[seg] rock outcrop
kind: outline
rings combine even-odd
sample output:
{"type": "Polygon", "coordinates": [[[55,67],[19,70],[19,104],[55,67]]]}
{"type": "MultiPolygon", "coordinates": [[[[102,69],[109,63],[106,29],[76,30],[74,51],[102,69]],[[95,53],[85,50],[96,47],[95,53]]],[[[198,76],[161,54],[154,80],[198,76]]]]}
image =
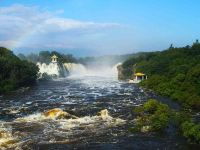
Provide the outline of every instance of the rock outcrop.
{"type": "Polygon", "coordinates": [[[118,79],[121,80],[125,80],[127,78],[125,77],[123,71],[124,73],[124,69],[123,69],[122,65],[118,65],[120,66],[117,66],[118,74],[118,79]]]}
{"type": "Polygon", "coordinates": [[[51,119],[77,119],[79,118],[66,112],[61,109],[57,108],[55,108],[50,110],[49,110],[45,112],[44,111],[44,116],[51,119]]]}

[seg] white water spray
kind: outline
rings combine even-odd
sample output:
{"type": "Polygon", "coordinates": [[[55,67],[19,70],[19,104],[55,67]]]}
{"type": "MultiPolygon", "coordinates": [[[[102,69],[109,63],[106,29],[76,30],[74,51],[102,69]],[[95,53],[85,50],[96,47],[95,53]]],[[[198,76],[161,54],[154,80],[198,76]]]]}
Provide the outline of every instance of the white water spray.
{"type": "Polygon", "coordinates": [[[69,73],[69,75],[85,75],[87,72],[87,70],[85,66],[81,64],[71,63],[64,63],[63,65],[65,68],[69,73]]]}
{"type": "Polygon", "coordinates": [[[44,73],[48,74],[47,75],[54,76],[58,76],[61,74],[59,72],[60,68],[57,63],[50,63],[48,66],[46,63],[42,63],[38,62],[37,64],[39,68],[39,73],[43,74],[44,73]]]}

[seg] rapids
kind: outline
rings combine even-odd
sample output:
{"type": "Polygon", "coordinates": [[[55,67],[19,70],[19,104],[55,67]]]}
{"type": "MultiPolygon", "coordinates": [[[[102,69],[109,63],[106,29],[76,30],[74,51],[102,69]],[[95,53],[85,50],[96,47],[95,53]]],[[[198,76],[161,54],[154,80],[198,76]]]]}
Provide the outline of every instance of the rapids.
{"type": "Polygon", "coordinates": [[[28,90],[24,92],[20,91],[0,97],[0,149],[19,149],[47,150],[62,149],[60,150],[73,149],[181,149],[189,146],[185,144],[185,140],[172,133],[168,135],[142,134],[133,134],[128,131],[129,128],[133,126],[134,115],[131,113],[133,106],[138,106],[142,104],[148,99],[157,97],[156,95],[146,92],[137,86],[135,85],[117,81],[115,77],[95,76],[73,76],[73,75],[67,78],[58,79],[50,81],[40,81],[37,86],[29,88],[28,90]]]}

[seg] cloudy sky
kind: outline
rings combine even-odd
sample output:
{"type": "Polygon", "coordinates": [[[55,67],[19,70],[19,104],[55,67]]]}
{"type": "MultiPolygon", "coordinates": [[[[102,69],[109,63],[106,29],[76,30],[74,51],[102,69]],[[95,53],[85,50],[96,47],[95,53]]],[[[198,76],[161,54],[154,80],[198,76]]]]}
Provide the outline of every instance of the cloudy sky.
{"type": "Polygon", "coordinates": [[[191,1],[187,0],[130,0],[29,0],[0,0],[0,46],[4,46],[11,49],[16,53],[22,52],[24,53],[37,52],[41,50],[56,50],[65,53],[71,53],[77,56],[98,55],[131,53],[141,51],[163,50],[168,47],[172,43],[176,46],[184,46],[191,43],[200,37],[200,10],[199,12],[200,0],[194,0],[191,1]]]}

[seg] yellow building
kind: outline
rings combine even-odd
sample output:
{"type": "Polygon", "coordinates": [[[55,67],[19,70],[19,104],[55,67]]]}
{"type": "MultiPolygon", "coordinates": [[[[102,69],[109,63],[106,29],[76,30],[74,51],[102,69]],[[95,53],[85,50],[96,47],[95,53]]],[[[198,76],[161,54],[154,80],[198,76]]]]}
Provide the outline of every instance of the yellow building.
{"type": "Polygon", "coordinates": [[[143,73],[139,72],[137,73],[135,73],[133,79],[134,80],[129,80],[129,83],[138,83],[142,81],[147,79],[147,75],[143,73]]]}
{"type": "Polygon", "coordinates": [[[141,81],[147,79],[147,75],[146,75],[143,73],[135,73],[134,75],[134,79],[138,81],[141,81]]]}

